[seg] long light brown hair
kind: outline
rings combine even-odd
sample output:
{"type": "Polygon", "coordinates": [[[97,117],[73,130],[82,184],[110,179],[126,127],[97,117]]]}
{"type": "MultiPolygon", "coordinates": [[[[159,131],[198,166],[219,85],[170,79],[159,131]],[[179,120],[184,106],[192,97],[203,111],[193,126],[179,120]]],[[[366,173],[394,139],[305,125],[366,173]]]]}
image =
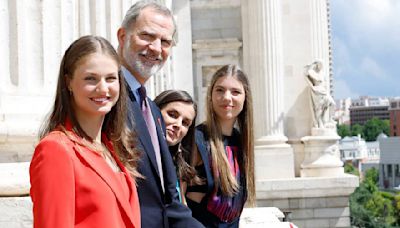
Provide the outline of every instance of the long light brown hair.
{"type": "Polygon", "coordinates": [[[248,194],[248,201],[250,205],[254,205],[255,199],[254,161],[254,146],[253,123],[253,116],[252,97],[248,79],[244,72],[236,65],[226,65],[216,71],[211,80],[210,86],[208,87],[206,104],[207,112],[207,116],[205,124],[208,132],[210,142],[211,150],[212,165],[217,169],[219,176],[216,180],[216,183],[220,186],[222,193],[229,196],[233,196],[240,188],[235,178],[231,173],[230,168],[223,144],[223,137],[221,127],[213,108],[212,98],[212,94],[216,81],[223,77],[233,77],[242,83],[245,93],[245,99],[243,109],[237,117],[237,124],[239,128],[243,159],[239,159],[241,171],[244,172],[246,180],[246,187],[248,194]]]}
{"type": "MultiPolygon", "coordinates": [[[[93,142],[93,140],[82,128],[76,118],[75,111],[72,104],[72,96],[68,88],[68,80],[71,80],[75,71],[79,66],[81,60],[94,53],[101,53],[107,55],[117,63],[120,70],[120,62],[117,53],[110,43],[104,38],[97,36],[83,36],[72,43],[65,52],[60,65],[56,94],[53,108],[44,124],[39,135],[41,139],[59,126],[64,126],[66,119],[69,119],[73,127],[73,131],[87,142],[93,142]]],[[[139,177],[140,175],[136,170],[139,154],[133,147],[136,142],[136,137],[128,129],[126,125],[127,109],[126,101],[127,95],[124,78],[119,69],[119,74],[118,78],[120,87],[119,99],[113,107],[110,112],[105,115],[104,121],[102,126],[102,130],[111,141],[120,160],[124,164],[134,177],[139,177]]]]}

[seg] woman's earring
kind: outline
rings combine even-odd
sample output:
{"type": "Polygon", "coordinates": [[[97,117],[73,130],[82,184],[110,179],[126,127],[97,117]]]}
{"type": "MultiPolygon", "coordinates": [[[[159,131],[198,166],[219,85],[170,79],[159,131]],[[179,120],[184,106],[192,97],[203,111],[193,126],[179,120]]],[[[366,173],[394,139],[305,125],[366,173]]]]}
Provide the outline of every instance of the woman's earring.
{"type": "Polygon", "coordinates": [[[70,88],[68,88],[70,96],[72,96],[72,89],[70,88]]]}

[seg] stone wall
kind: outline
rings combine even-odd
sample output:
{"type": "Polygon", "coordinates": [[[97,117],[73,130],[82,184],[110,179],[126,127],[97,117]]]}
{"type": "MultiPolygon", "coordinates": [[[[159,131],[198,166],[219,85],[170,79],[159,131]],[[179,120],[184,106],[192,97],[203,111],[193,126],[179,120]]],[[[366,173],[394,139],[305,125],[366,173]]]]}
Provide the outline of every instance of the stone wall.
{"type": "Polygon", "coordinates": [[[280,208],[288,216],[288,220],[300,227],[314,227],[318,228],[331,227],[350,227],[350,222],[349,218],[350,214],[349,209],[349,202],[348,197],[321,197],[299,198],[291,198],[283,200],[266,200],[261,203],[268,205],[273,205],[280,208]]]}
{"type": "Polygon", "coordinates": [[[6,197],[4,198],[0,197],[0,227],[15,228],[29,228],[33,227],[32,218],[32,205],[31,198],[27,196],[28,197],[6,197]]]}
{"type": "MultiPolygon", "coordinates": [[[[37,134],[45,116],[49,111],[54,101],[54,95],[58,78],[59,64],[66,48],[78,37],[91,34],[105,37],[117,48],[117,31],[126,12],[137,0],[101,0],[96,1],[82,0],[1,0],[0,5],[0,144],[0,163],[22,161],[29,161],[37,139],[37,134]]],[[[168,60],[166,65],[157,77],[152,77],[147,85],[149,96],[153,97],[165,89],[178,88],[193,93],[191,36],[190,9],[189,0],[176,0],[167,5],[173,10],[178,22],[179,43],[173,49],[173,57],[168,60]]]]}
{"type": "Polygon", "coordinates": [[[277,207],[287,216],[287,220],[295,224],[299,227],[315,228],[340,227],[351,227],[350,222],[349,196],[358,185],[358,177],[350,175],[346,175],[339,177],[323,178],[319,177],[311,178],[281,179],[257,181],[257,205],[262,206],[277,207]]]}

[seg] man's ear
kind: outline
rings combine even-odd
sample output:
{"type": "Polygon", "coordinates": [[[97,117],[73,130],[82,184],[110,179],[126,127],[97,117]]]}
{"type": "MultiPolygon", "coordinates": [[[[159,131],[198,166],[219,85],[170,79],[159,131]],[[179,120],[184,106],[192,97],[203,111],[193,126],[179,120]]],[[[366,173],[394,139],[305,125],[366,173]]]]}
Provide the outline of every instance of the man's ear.
{"type": "Polygon", "coordinates": [[[119,48],[123,48],[124,42],[125,44],[125,39],[127,38],[126,29],[121,27],[122,28],[119,28],[117,32],[117,36],[119,44],[119,48]]]}

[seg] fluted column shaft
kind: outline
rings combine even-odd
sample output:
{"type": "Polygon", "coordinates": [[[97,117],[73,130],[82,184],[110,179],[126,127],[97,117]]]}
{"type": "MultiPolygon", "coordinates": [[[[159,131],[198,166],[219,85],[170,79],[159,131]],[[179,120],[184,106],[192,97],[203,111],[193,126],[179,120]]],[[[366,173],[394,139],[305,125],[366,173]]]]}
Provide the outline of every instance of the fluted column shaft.
{"type": "Polygon", "coordinates": [[[1,57],[0,66],[0,160],[5,161],[13,157],[24,157],[23,153],[31,153],[32,149],[39,127],[54,101],[54,97],[61,59],[67,47],[78,37],[89,34],[100,35],[112,41],[113,46],[117,46],[116,31],[119,26],[126,11],[136,0],[31,0],[1,0],[0,5],[0,53],[1,57]]]}
{"type": "Polygon", "coordinates": [[[322,60],[324,64],[323,73],[325,77],[325,81],[327,84],[327,90],[329,90],[330,77],[330,68],[329,63],[330,65],[329,41],[327,5],[327,0],[310,0],[310,6],[311,28],[311,45],[312,61],[317,59],[322,60]]]}
{"type": "Polygon", "coordinates": [[[284,135],[283,76],[283,62],[281,12],[281,0],[242,0],[243,55],[244,71],[248,74],[251,84],[254,102],[253,106],[254,110],[255,145],[255,172],[257,182],[269,179],[290,178],[294,178],[294,162],[293,149],[286,142],[288,138],[284,135]]]}
{"type": "Polygon", "coordinates": [[[287,140],[283,132],[284,109],[283,104],[283,60],[282,39],[281,16],[281,6],[279,0],[254,0],[250,1],[242,1],[243,29],[244,27],[243,38],[243,46],[244,70],[249,75],[253,92],[255,113],[254,117],[256,121],[255,129],[255,133],[258,143],[267,144],[284,144],[287,140]]]}

